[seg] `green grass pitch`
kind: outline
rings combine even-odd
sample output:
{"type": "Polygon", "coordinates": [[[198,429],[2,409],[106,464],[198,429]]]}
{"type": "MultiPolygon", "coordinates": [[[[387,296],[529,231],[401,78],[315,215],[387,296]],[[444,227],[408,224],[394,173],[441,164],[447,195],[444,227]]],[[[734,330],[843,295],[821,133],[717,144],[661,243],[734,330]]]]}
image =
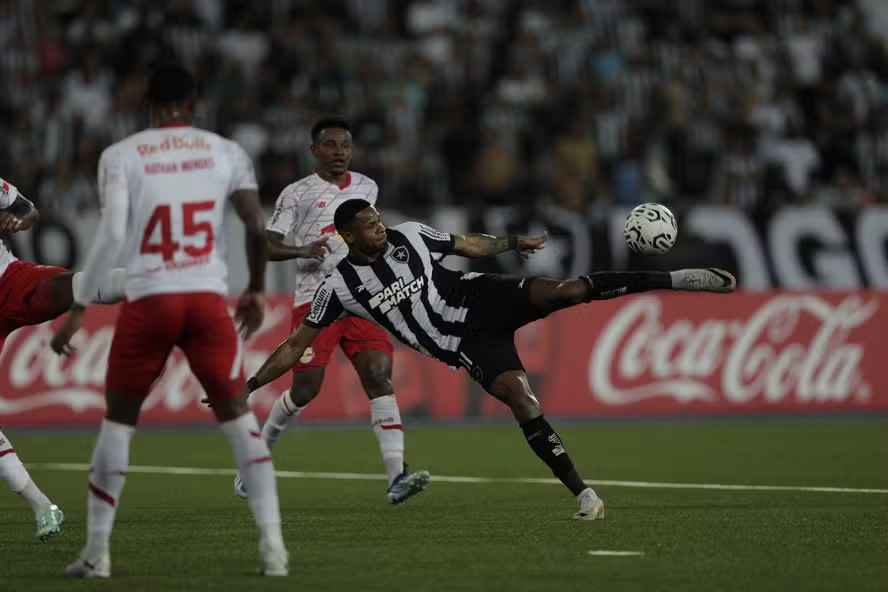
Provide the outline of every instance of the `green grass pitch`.
{"type": "MultiPolygon", "coordinates": [[[[278,480],[287,543],[292,555],[290,579],[264,579],[254,575],[258,564],[256,537],[246,504],[232,495],[231,476],[129,473],[112,541],[113,579],[109,582],[67,582],[60,575],[65,564],[74,558],[85,539],[85,472],[48,470],[38,463],[89,463],[94,433],[46,433],[6,429],[38,484],[67,512],[64,535],[44,545],[33,540],[33,516],[22,500],[7,492],[0,492],[0,591],[94,590],[157,591],[225,590],[396,591],[750,590],[888,590],[888,493],[851,493],[647,488],[603,485],[596,487],[609,506],[606,521],[571,521],[575,502],[561,486],[511,482],[471,483],[439,482],[401,508],[384,504],[384,481],[289,478],[278,480]],[[589,556],[589,550],[636,551],[644,555],[624,557],[589,556]]],[[[565,423],[554,422],[582,473],[590,480],[602,480],[888,489],[888,419],[774,419],[565,423]]],[[[414,468],[428,468],[434,475],[514,478],[551,476],[524,443],[518,429],[505,426],[407,427],[408,460],[414,468]]],[[[381,472],[375,440],[368,428],[297,428],[287,433],[273,452],[279,470],[372,473],[381,472]]],[[[232,468],[231,454],[221,433],[207,429],[141,431],[133,441],[132,465],[232,468]]]]}

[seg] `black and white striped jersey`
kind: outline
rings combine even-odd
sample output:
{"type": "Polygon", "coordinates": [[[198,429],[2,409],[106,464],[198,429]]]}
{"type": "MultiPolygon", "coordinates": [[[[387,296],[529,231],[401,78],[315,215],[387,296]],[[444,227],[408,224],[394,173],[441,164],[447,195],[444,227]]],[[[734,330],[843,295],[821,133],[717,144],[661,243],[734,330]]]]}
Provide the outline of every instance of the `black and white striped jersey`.
{"type": "Polygon", "coordinates": [[[326,326],[349,313],[378,323],[405,344],[453,367],[460,367],[458,349],[463,336],[468,309],[464,306],[465,294],[463,279],[469,279],[478,274],[465,274],[447,269],[439,263],[442,258],[454,250],[454,236],[415,222],[407,222],[387,229],[388,243],[385,253],[370,264],[355,263],[351,257],[344,258],[319,286],[314,296],[305,324],[317,328],[326,326]]]}

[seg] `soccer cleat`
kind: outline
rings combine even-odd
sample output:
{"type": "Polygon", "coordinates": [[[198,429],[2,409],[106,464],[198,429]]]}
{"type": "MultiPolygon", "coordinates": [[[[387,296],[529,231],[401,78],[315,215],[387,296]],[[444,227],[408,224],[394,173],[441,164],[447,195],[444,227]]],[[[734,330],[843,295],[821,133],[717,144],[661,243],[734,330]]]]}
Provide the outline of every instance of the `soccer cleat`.
{"type": "Polygon", "coordinates": [[[106,578],[110,578],[111,572],[111,567],[110,554],[106,552],[99,557],[93,560],[87,560],[82,556],[65,568],[65,576],[72,578],[87,579],[106,578]]]}
{"type": "Polygon", "coordinates": [[[425,489],[431,480],[431,475],[427,470],[423,470],[412,473],[407,473],[407,465],[405,464],[402,473],[398,475],[389,487],[387,491],[387,498],[390,504],[396,505],[404,502],[411,497],[419,493],[425,489]]]}
{"type": "Polygon", "coordinates": [[[727,293],[733,292],[736,288],[736,279],[731,273],[717,268],[709,268],[707,269],[685,269],[672,272],[673,289],[679,290],[727,293]]]}
{"type": "Polygon", "coordinates": [[[575,513],[573,517],[576,520],[593,520],[605,518],[605,506],[603,502],[592,489],[586,489],[578,495],[578,499],[580,507],[578,512],[575,513]]]}
{"type": "Polygon", "coordinates": [[[52,537],[60,534],[64,520],[64,515],[61,509],[57,505],[53,504],[36,514],[36,538],[43,542],[45,542],[52,537]]]}
{"type": "Polygon", "coordinates": [[[239,497],[245,499],[249,496],[248,495],[245,484],[241,477],[239,473],[237,473],[234,480],[234,494],[239,497]]]}
{"type": "Polygon", "coordinates": [[[289,563],[289,555],[287,551],[283,546],[275,547],[266,544],[265,541],[260,541],[260,553],[263,564],[260,570],[260,574],[264,576],[280,577],[289,575],[288,565],[289,563]]]}

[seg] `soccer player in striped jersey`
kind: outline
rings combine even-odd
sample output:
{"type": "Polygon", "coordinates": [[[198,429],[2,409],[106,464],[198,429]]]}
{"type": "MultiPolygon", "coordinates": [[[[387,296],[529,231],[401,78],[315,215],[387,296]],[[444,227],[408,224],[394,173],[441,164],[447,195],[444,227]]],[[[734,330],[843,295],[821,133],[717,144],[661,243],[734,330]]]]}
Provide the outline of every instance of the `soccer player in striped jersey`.
{"type": "MultiPolygon", "coordinates": [[[[39,324],[54,319],[68,310],[73,301],[73,291],[82,284],[83,274],[73,272],[61,267],[42,265],[17,259],[4,242],[0,241],[0,352],[7,336],[20,327],[39,324]]],[[[6,482],[12,491],[20,495],[28,502],[35,514],[37,539],[44,541],[60,533],[64,519],[63,511],[49,499],[32,480],[8,437],[0,431],[0,479],[6,482]]],[[[33,203],[20,193],[16,187],[4,179],[0,179],[0,237],[29,229],[39,220],[39,213],[33,203]]],[[[103,275],[89,299],[94,302],[110,304],[122,299],[125,270],[117,268],[103,275]]]]}
{"type": "Polygon", "coordinates": [[[340,205],[335,214],[335,225],[350,251],[318,288],[307,317],[246,384],[251,391],[279,377],[300,357],[322,328],[345,316],[357,316],[377,322],[405,344],[452,367],[465,369],[488,392],[509,407],[533,451],[577,498],[579,507],[573,518],[588,521],[605,517],[604,501],[580,477],[561,439],[545,418],[539,402],[532,391],[514,343],[515,330],[562,308],[647,290],[664,289],[726,293],[734,290],[737,282],[730,273],[715,269],[694,269],[674,271],[597,272],[571,280],[456,272],[441,266],[440,259],[449,253],[471,258],[489,257],[512,250],[527,256],[544,247],[546,237],[459,235],[442,232],[411,221],[387,229],[377,209],[367,201],[353,200],[340,205]]]}
{"type": "MultiPolygon", "coordinates": [[[[292,328],[299,326],[308,313],[312,297],[323,280],[347,254],[348,248],[336,231],[333,216],[340,204],[356,198],[375,204],[378,192],[377,184],[367,176],[349,170],[352,152],[352,139],[349,123],[344,119],[332,117],[317,121],[311,129],[311,150],[316,162],[315,172],[286,187],[279,196],[272,216],[266,228],[270,260],[295,260],[299,273],[292,310],[292,328]]],[[[371,426],[377,439],[388,480],[387,499],[391,504],[400,504],[423,490],[431,479],[427,470],[409,472],[404,461],[404,430],[392,383],[392,346],[386,331],[371,321],[352,316],[333,322],[319,333],[312,345],[293,366],[293,381],[289,392],[284,392],[274,404],[262,429],[263,438],[271,448],[287,427],[320,392],[327,365],[338,345],[353,364],[369,400],[371,426]]],[[[248,495],[239,474],[235,479],[234,490],[241,498],[248,495]]]]}

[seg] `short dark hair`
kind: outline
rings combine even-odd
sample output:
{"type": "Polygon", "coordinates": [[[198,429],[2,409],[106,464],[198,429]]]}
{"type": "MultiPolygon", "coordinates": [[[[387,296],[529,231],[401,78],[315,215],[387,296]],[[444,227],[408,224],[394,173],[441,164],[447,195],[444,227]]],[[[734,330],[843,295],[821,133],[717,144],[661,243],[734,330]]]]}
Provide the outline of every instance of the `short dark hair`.
{"type": "Polygon", "coordinates": [[[351,133],[351,127],[348,121],[342,117],[326,117],[319,120],[312,126],[311,133],[312,143],[317,145],[321,133],[325,130],[335,128],[342,129],[350,133],[351,133]]]}
{"type": "Polygon", "coordinates": [[[154,69],[149,76],[145,99],[150,104],[157,105],[182,102],[192,98],[196,90],[196,83],[194,78],[188,70],[177,64],[162,64],[154,69]]]}
{"type": "Polygon", "coordinates": [[[372,206],[371,202],[361,199],[352,199],[344,202],[337,207],[334,216],[334,223],[336,230],[340,233],[348,227],[350,223],[354,221],[358,213],[372,206]]]}

